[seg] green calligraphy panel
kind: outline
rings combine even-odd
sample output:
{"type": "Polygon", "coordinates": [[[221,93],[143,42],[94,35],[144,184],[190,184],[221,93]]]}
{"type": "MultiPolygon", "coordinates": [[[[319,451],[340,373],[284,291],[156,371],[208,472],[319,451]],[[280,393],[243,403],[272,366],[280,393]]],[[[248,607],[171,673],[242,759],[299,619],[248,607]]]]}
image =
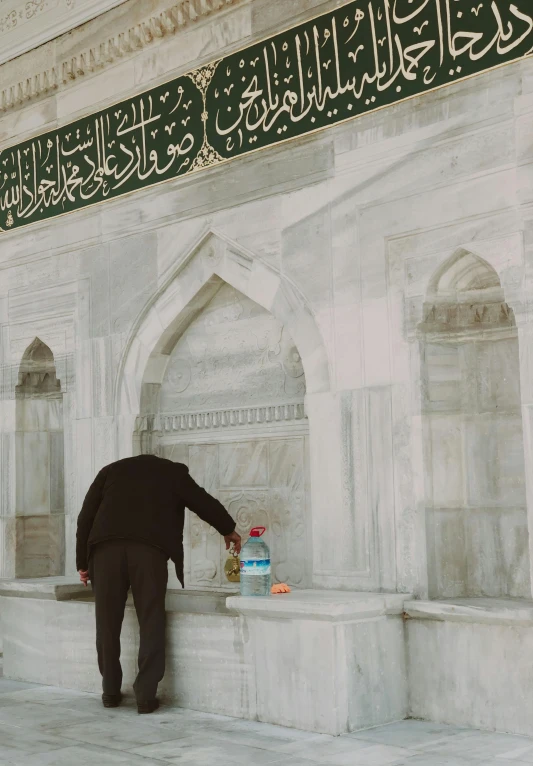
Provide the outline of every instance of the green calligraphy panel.
{"type": "Polygon", "coordinates": [[[533,0],[496,0],[480,2],[469,0],[355,0],[335,10],[92,115],[6,149],[0,153],[0,230],[6,231],[67,213],[225,162],[236,157],[320,130],[360,115],[529,56],[533,51],[533,0]]]}

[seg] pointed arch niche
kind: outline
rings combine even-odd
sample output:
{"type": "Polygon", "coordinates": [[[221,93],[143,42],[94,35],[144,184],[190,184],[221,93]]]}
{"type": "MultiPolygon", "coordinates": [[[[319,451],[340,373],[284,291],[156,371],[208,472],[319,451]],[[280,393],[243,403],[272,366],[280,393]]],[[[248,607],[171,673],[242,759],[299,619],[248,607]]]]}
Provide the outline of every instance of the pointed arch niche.
{"type": "Polygon", "coordinates": [[[64,555],[65,541],[63,399],[60,381],[57,377],[53,353],[41,339],[35,338],[25,351],[19,369],[18,384],[15,389],[16,405],[16,544],[15,577],[42,577],[64,574],[64,555]]]}
{"type": "Polygon", "coordinates": [[[461,249],[441,266],[430,281],[420,331],[423,397],[424,451],[426,486],[426,527],[429,591],[430,597],[439,598],[465,596],[530,597],[530,583],[519,365],[518,336],[513,312],[506,302],[498,274],[491,265],[474,253],[461,249]]]}
{"type": "MultiPolygon", "coordinates": [[[[137,412],[132,450],[135,454],[151,452],[187,464],[195,480],[223,502],[237,522],[238,530],[246,535],[252,526],[265,525],[273,563],[273,577],[300,587],[310,587],[311,555],[308,460],[308,425],[304,409],[306,391],[328,391],[329,375],[325,352],[313,318],[298,291],[257,258],[237,245],[211,232],[202,237],[144,312],[131,336],[117,392],[118,406],[123,416],[137,412]]],[[[191,513],[185,523],[186,588],[235,590],[226,580],[223,569],[227,554],[218,535],[191,513]]]]}

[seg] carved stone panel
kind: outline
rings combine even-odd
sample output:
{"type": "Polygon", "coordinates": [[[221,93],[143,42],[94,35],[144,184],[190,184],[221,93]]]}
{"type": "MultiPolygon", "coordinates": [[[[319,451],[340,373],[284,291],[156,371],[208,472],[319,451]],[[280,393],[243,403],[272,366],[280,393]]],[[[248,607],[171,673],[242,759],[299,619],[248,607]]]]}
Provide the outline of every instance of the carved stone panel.
{"type": "Polygon", "coordinates": [[[307,528],[305,512],[305,498],[303,493],[292,492],[287,489],[271,489],[261,492],[243,491],[239,493],[220,492],[219,496],[237,522],[237,531],[247,540],[250,529],[256,526],[265,526],[267,530],[264,539],[270,549],[274,582],[285,582],[291,585],[303,587],[307,584],[306,572],[307,560],[307,528]]]}
{"type": "MultiPolygon", "coordinates": [[[[308,515],[306,511],[306,485],[304,472],[306,440],[302,435],[296,437],[255,439],[215,444],[203,444],[166,446],[161,453],[167,458],[187,463],[194,480],[220,500],[237,523],[237,530],[246,541],[253,526],[265,526],[267,530],[264,538],[271,551],[273,581],[303,587],[308,585],[308,515]],[[227,489],[229,482],[234,486],[227,489]]],[[[207,589],[232,588],[226,580],[223,569],[227,554],[223,540],[216,531],[193,513],[188,513],[185,531],[186,569],[186,587],[207,589]]]]}
{"type": "MultiPolygon", "coordinates": [[[[246,540],[253,526],[267,527],[265,539],[271,550],[274,580],[302,587],[309,586],[310,546],[308,542],[308,522],[311,516],[306,511],[306,476],[307,424],[304,409],[305,379],[300,355],[283,325],[267,311],[224,282],[210,302],[182,333],[172,351],[161,388],[159,412],[138,418],[137,431],[155,434],[154,448],[164,457],[187,464],[195,481],[220,500],[236,521],[239,533],[246,540]]],[[[192,513],[188,513],[185,528],[185,587],[208,589],[236,589],[226,578],[223,570],[227,555],[223,540],[216,531],[192,513]]]]}
{"type": "Polygon", "coordinates": [[[283,325],[267,311],[227,284],[223,284],[209,304],[181,336],[171,354],[161,392],[160,409],[162,413],[195,412],[207,410],[283,403],[302,402],[305,394],[305,381],[302,363],[299,353],[283,325]]]}

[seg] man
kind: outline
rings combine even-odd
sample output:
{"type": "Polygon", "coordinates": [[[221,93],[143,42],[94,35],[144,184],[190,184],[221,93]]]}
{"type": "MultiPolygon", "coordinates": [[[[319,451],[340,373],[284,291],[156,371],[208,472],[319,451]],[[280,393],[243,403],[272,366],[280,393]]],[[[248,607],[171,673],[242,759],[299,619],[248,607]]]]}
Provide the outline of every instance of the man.
{"type": "Polygon", "coordinates": [[[121,701],[122,668],[120,662],[120,636],[128,590],[131,588],[140,628],[139,668],[134,687],[139,713],[151,713],[160,706],[155,693],[165,671],[165,598],[168,575],[167,563],[169,558],[175,563],[177,577],[184,586],[183,543],[184,511],[187,507],[212,526],[224,537],[227,550],[233,543],[235,552],[240,553],[241,539],[235,529],[235,523],[222,504],[195,483],[185,465],[150,455],[142,455],[112,463],[101,470],[88,491],[78,518],[76,550],[77,569],[84,584],[90,579],[95,598],[96,642],[99,668],[103,678],[103,703],[105,707],[117,707],[121,701]]]}

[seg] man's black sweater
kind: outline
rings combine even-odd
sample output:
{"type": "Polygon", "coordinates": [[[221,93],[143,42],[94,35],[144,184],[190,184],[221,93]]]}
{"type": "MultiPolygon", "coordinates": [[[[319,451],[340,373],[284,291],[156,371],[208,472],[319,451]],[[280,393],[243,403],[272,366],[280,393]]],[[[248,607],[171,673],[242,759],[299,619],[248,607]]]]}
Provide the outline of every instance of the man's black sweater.
{"type": "Polygon", "coordinates": [[[87,571],[92,546],[101,541],[114,538],[124,538],[147,542],[165,551],[175,564],[177,576],[183,586],[184,581],[183,562],[183,535],[185,506],[225,536],[235,531],[235,523],[222,504],[198,485],[189,474],[187,466],[150,455],[142,455],[121,460],[104,467],[98,474],[88,491],[78,518],[76,545],[76,565],[78,570],[87,571]]]}

